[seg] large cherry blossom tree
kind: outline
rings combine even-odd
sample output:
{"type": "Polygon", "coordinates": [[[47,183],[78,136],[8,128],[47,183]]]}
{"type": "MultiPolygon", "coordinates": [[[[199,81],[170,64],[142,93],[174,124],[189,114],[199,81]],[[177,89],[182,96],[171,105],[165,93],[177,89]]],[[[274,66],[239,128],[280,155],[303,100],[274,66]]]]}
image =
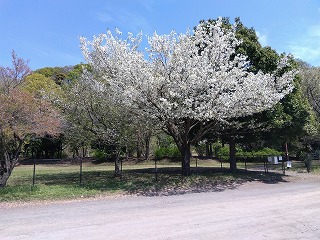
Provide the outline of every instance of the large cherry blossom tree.
{"type": "Polygon", "coordinates": [[[147,61],[144,52],[138,50],[142,39],[142,33],[135,37],[130,33],[126,39],[122,39],[122,33],[118,31],[114,35],[110,31],[95,37],[91,42],[81,37],[81,46],[84,56],[101,83],[109,89],[109,93],[120,102],[139,112],[159,121],[165,131],[173,137],[182,155],[182,175],[190,175],[190,146],[199,141],[204,134],[232,118],[250,115],[270,108],[293,89],[292,81],[295,75],[295,71],[283,71],[287,63],[286,56],[279,61],[277,70],[269,75],[261,72],[253,73],[248,71],[250,65],[245,56],[235,54],[235,49],[240,43],[236,38],[234,28],[226,29],[222,27],[222,21],[218,20],[205,26],[199,24],[192,33],[178,34],[173,31],[167,35],[161,35],[155,34],[148,38],[149,46],[146,50],[149,57],[147,61]]]}

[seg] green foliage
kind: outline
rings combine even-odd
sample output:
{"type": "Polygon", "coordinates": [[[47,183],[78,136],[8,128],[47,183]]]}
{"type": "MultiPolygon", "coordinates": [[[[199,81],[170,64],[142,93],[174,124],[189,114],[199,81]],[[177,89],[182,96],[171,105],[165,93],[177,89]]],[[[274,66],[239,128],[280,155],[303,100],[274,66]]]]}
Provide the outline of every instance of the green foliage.
{"type": "Polygon", "coordinates": [[[52,79],[38,73],[34,73],[32,74],[27,76],[25,80],[22,85],[22,89],[34,95],[35,97],[40,98],[53,98],[53,97],[58,95],[59,94],[61,89],[59,87],[52,79]]]}
{"type": "MultiPolygon", "coordinates": [[[[268,148],[257,149],[255,150],[250,151],[246,151],[238,146],[236,148],[236,157],[241,159],[244,158],[257,158],[269,156],[275,156],[282,155],[283,153],[274,149],[268,148]]],[[[217,152],[219,157],[223,160],[228,160],[229,158],[229,146],[227,145],[223,146],[225,147],[220,147],[217,152]]]]}
{"type": "MultiPolygon", "coordinates": [[[[236,48],[236,53],[247,56],[250,62],[249,71],[257,73],[255,72],[261,71],[265,73],[270,73],[276,70],[278,59],[279,61],[279,56],[275,50],[268,46],[266,47],[262,47],[259,41],[258,37],[254,28],[249,28],[243,25],[239,17],[235,19],[236,27],[236,37],[243,42],[236,48]]],[[[227,16],[222,18],[224,28],[229,29],[232,27],[230,20],[227,16]]],[[[199,22],[205,26],[208,23],[214,22],[217,20],[210,19],[207,21],[203,20],[199,22]]]]}
{"type": "Polygon", "coordinates": [[[161,147],[158,148],[155,152],[155,157],[160,158],[169,157],[180,157],[181,155],[181,154],[178,148],[175,144],[170,144],[169,146],[161,147]]]}
{"type": "Polygon", "coordinates": [[[72,70],[71,70],[67,73],[67,77],[68,81],[69,81],[72,83],[78,82],[77,81],[80,77],[83,72],[83,68],[84,69],[88,71],[91,71],[90,66],[89,64],[78,64],[74,66],[73,66],[72,70]]]}
{"type": "Polygon", "coordinates": [[[268,112],[268,118],[266,119],[271,127],[269,133],[265,133],[263,138],[270,142],[270,146],[281,146],[285,142],[291,142],[291,148],[293,147],[298,150],[298,149],[303,142],[306,137],[316,134],[318,130],[317,122],[315,121],[315,117],[311,107],[307,99],[302,93],[300,84],[299,79],[296,79],[295,84],[295,88],[293,92],[285,97],[277,106],[268,112]]]}
{"type": "Polygon", "coordinates": [[[275,156],[282,155],[283,153],[277,150],[269,148],[262,148],[264,149],[257,150],[252,152],[253,155],[256,156],[275,156]]]}
{"type": "MultiPolygon", "coordinates": [[[[228,136],[239,136],[238,141],[252,145],[257,145],[254,147],[267,147],[278,148],[286,142],[290,142],[292,145],[297,147],[302,144],[305,138],[318,132],[319,127],[316,126],[315,118],[309,103],[301,90],[300,78],[295,78],[295,90],[280,101],[273,109],[247,117],[236,119],[234,126],[227,126],[221,134],[226,136],[226,141],[228,136]]],[[[237,54],[247,55],[250,62],[249,71],[254,72],[261,71],[265,73],[270,73],[276,70],[278,61],[282,55],[278,53],[270,47],[262,47],[257,36],[256,32],[253,28],[249,28],[243,25],[239,18],[235,18],[236,28],[236,36],[242,42],[236,50],[237,54]]],[[[290,61],[290,67],[285,69],[294,68],[298,68],[298,63],[292,58],[290,61]]],[[[224,26],[229,29],[231,25],[229,18],[223,18],[224,26]]],[[[216,20],[208,20],[209,23],[216,20]]],[[[202,24],[207,24],[203,20],[202,24]]]]}
{"type": "Polygon", "coordinates": [[[172,137],[164,133],[161,133],[157,134],[157,146],[155,150],[154,148],[154,153],[156,158],[175,157],[180,157],[181,155],[180,151],[179,150],[172,137]]]}
{"type": "Polygon", "coordinates": [[[230,155],[229,146],[227,145],[223,146],[222,148],[222,146],[219,148],[217,148],[217,156],[222,159],[225,160],[229,159],[229,153],[230,155]]]}
{"type": "Polygon", "coordinates": [[[67,77],[67,72],[68,74],[69,68],[68,70],[66,66],[65,68],[59,67],[53,67],[55,68],[49,67],[44,67],[46,68],[42,68],[35,71],[35,73],[38,73],[44,75],[44,76],[53,79],[56,84],[61,85],[67,77]]]}
{"type": "Polygon", "coordinates": [[[93,152],[93,156],[96,160],[98,162],[102,162],[106,161],[107,157],[107,153],[104,150],[96,149],[93,152]]]}
{"type": "Polygon", "coordinates": [[[305,152],[301,152],[299,155],[299,159],[303,161],[307,170],[307,172],[310,172],[311,170],[313,160],[313,156],[309,153],[305,152]]]}

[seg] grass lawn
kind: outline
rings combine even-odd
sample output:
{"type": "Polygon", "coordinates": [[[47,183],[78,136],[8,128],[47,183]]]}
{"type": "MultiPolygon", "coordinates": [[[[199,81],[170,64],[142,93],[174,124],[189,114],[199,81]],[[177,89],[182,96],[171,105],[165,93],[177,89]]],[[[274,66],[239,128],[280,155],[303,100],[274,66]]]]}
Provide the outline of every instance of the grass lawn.
{"type": "MultiPolygon", "coordinates": [[[[138,163],[134,162],[125,162],[123,166],[123,174],[122,178],[113,178],[114,165],[110,163],[94,164],[87,162],[83,164],[82,182],[80,185],[80,168],[78,164],[37,164],[36,169],[35,185],[32,187],[33,171],[33,165],[20,165],[15,168],[5,188],[0,189],[0,202],[17,201],[49,200],[68,199],[124,194],[134,194],[150,196],[160,195],[183,194],[189,192],[212,191],[221,191],[228,188],[233,188],[247,181],[282,181],[281,171],[264,174],[263,165],[255,166],[257,171],[240,171],[236,174],[232,174],[227,171],[228,163],[224,163],[222,169],[219,162],[212,160],[193,160],[191,164],[192,168],[192,175],[188,177],[182,177],[180,174],[180,164],[175,162],[165,161],[160,161],[157,165],[158,167],[156,176],[154,162],[144,162],[138,163]]],[[[244,163],[239,163],[237,167],[244,169],[244,163]]],[[[246,167],[251,168],[253,164],[248,163],[246,167]]],[[[320,172],[318,166],[315,171],[320,172]]]]}

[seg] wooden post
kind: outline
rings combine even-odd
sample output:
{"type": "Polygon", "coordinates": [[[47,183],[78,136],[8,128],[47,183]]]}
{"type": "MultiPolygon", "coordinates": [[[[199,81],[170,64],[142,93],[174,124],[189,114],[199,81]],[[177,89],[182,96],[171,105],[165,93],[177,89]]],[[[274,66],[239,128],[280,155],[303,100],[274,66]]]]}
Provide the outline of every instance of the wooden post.
{"type": "Polygon", "coordinates": [[[83,163],[83,159],[84,158],[80,157],[80,171],[79,180],[79,184],[82,185],[82,175],[83,163]]]}
{"type": "Polygon", "coordinates": [[[34,157],[33,166],[33,174],[32,187],[36,186],[35,185],[35,181],[36,171],[36,160],[34,157]]]}
{"type": "MultiPolygon", "coordinates": [[[[285,152],[286,155],[286,159],[285,157],[286,162],[289,161],[288,145],[286,141],[285,145],[285,149],[286,153],[285,152]]],[[[283,175],[285,175],[285,169],[284,160],[283,158],[282,165],[283,175]]]]}
{"type": "Polygon", "coordinates": [[[157,183],[158,179],[158,175],[157,162],[157,157],[155,157],[155,180],[157,183]]]}
{"type": "Polygon", "coordinates": [[[198,157],[196,157],[196,173],[198,176],[198,157]]]}

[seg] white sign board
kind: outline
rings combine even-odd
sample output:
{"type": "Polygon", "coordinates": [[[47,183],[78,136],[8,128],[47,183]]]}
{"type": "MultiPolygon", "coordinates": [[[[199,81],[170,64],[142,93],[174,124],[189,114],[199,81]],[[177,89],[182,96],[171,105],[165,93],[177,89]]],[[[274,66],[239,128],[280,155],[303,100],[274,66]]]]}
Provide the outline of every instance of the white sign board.
{"type": "Polygon", "coordinates": [[[292,166],[292,162],[291,161],[287,161],[287,168],[291,168],[292,166]]]}

